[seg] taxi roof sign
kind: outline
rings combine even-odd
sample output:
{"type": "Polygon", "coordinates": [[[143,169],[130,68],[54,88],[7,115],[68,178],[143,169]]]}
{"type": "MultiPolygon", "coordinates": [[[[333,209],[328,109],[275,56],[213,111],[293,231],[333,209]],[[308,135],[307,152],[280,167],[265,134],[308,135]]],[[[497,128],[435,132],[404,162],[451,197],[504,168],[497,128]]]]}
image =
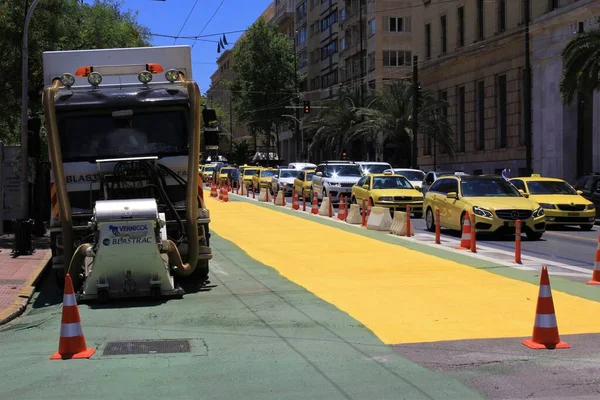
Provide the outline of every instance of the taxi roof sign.
{"type": "Polygon", "coordinates": [[[390,170],[386,170],[382,173],[385,175],[392,175],[393,173],[394,172],[390,170]]]}
{"type": "Polygon", "coordinates": [[[539,174],[532,174],[531,177],[541,177],[541,175],[539,174]]]}

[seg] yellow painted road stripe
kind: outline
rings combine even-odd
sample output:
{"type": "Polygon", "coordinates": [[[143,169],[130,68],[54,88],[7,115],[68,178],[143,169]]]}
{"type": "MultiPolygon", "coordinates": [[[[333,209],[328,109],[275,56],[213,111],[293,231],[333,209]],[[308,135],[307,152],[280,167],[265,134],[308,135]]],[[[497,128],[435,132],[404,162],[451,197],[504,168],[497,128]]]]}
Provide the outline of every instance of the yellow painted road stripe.
{"type": "MultiPolygon", "coordinates": [[[[232,202],[224,203],[208,198],[208,207],[211,211],[211,229],[224,238],[233,242],[256,260],[277,270],[285,277],[346,312],[372,330],[386,344],[444,341],[449,340],[529,336],[532,332],[538,291],[538,286],[497,275],[465,265],[401,247],[245,202],[232,202]]],[[[600,303],[553,291],[560,334],[596,333],[600,331],[596,316],[600,314],[600,303]]]]}

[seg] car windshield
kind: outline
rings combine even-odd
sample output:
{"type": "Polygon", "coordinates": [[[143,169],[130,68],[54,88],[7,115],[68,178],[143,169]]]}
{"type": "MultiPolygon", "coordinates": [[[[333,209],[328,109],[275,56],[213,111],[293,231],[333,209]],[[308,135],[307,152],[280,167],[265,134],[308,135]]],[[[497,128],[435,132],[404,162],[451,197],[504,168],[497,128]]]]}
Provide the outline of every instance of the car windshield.
{"type": "Polygon", "coordinates": [[[365,172],[371,174],[383,173],[385,170],[390,169],[390,165],[380,164],[363,164],[362,167],[365,172]]]}
{"type": "Polygon", "coordinates": [[[222,168],[220,171],[221,174],[225,174],[229,173],[234,169],[230,168],[222,168]]]}
{"type": "Polygon", "coordinates": [[[261,172],[261,177],[273,177],[276,173],[276,171],[272,170],[265,170],[261,172]]]}
{"type": "Polygon", "coordinates": [[[282,178],[294,178],[298,175],[298,171],[294,170],[281,170],[280,173],[279,177],[282,178]]]}
{"type": "Polygon", "coordinates": [[[576,191],[569,185],[565,182],[561,181],[529,181],[527,183],[529,190],[530,194],[535,195],[545,195],[558,194],[577,195],[576,191]]]}
{"type": "Polygon", "coordinates": [[[461,180],[461,189],[463,197],[520,197],[521,195],[519,191],[511,184],[507,181],[501,178],[474,178],[472,179],[465,179],[461,180]]]}
{"type": "Polygon", "coordinates": [[[395,176],[385,176],[381,177],[373,177],[373,189],[413,189],[413,187],[410,183],[405,177],[395,176]]]}
{"type": "Polygon", "coordinates": [[[410,181],[421,181],[425,178],[425,173],[421,171],[411,171],[395,170],[395,174],[396,173],[405,177],[410,181]]]}
{"type": "Polygon", "coordinates": [[[358,177],[362,176],[360,169],[357,165],[351,164],[353,165],[328,165],[326,171],[328,176],[343,176],[358,177]]]}
{"type": "Polygon", "coordinates": [[[205,167],[204,170],[206,172],[210,172],[214,171],[214,167],[205,167]]]}
{"type": "Polygon", "coordinates": [[[243,174],[247,176],[256,174],[257,170],[255,169],[245,169],[243,174]]]}
{"type": "Polygon", "coordinates": [[[314,172],[313,172],[306,174],[306,181],[311,181],[314,174],[314,172]]]}

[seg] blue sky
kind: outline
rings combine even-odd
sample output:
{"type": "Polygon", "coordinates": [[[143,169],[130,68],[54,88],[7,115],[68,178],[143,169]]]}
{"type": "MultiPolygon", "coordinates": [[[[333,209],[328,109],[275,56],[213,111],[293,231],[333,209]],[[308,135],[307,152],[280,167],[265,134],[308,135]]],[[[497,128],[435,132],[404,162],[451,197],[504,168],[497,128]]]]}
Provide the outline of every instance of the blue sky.
{"type": "MultiPolygon", "coordinates": [[[[203,35],[231,31],[243,30],[252,24],[271,2],[270,0],[198,0],[186,24],[182,29],[183,23],[197,0],[168,0],[164,1],[140,0],[124,0],[124,7],[131,10],[139,10],[138,21],[149,28],[152,33],[177,36],[181,29],[179,36],[197,36],[204,29],[203,35]],[[223,3],[210,23],[204,28],[219,6],[222,1],[223,3]]],[[[216,69],[217,51],[217,43],[197,41],[192,49],[193,71],[195,80],[199,83],[202,93],[206,92],[210,84],[210,77],[216,69]]],[[[153,37],[152,45],[172,45],[175,39],[153,37]]],[[[229,44],[228,49],[237,40],[241,33],[226,35],[229,44]]],[[[193,44],[193,40],[177,39],[176,44],[193,44]]],[[[218,41],[219,36],[205,38],[218,41]]],[[[93,0],[84,0],[87,4],[93,0]]]]}

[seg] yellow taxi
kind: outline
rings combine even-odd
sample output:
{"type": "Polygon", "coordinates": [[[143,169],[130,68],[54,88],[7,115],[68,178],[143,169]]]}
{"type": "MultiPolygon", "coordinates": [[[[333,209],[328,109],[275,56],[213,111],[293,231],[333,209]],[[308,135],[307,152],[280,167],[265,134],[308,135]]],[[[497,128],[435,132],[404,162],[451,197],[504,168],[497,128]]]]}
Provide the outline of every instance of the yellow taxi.
{"type": "Polygon", "coordinates": [[[242,184],[247,188],[248,188],[253,185],[253,176],[259,172],[261,168],[260,167],[244,166],[240,171],[240,175],[242,180],[242,184]]]}
{"type": "Polygon", "coordinates": [[[259,192],[260,188],[266,187],[270,187],[271,181],[273,176],[277,174],[278,170],[274,168],[260,168],[252,177],[252,186],[254,191],[259,192]]]}
{"type": "Polygon", "coordinates": [[[369,199],[374,206],[389,208],[392,212],[397,211],[405,211],[407,205],[410,205],[411,211],[416,218],[421,218],[423,213],[423,194],[414,188],[413,186],[404,176],[395,174],[391,172],[371,174],[362,177],[352,188],[351,197],[352,203],[362,205],[363,200],[368,203],[369,199]]]}
{"type": "Polygon", "coordinates": [[[591,230],[595,223],[596,213],[594,204],[583,197],[581,191],[577,191],[569,184],[563,180],[554,178],[545,178],[535,174],[530,177],[521,177],[510,179],[510,182],[532,200],[536,202],[544,209],[546,222],[549,225],[559,225],[563,226],[572,225],[579,225],[582,230],[591,230]]]}
{"type": "Polygon", "coordinates": [[[528,239],[537,240],[541,238],[546,228],[544,209],[532,200],[526,197],[513,185],[503,178],[498,176],[444,176],[436,179],[425,195],[424,204],[426,228],[430,231],[435,231],[435,225],[434,212],[437,207],[440,211],[440,226],[461,232],[465,214],[474,215],[477,233],[513,234],[517,220],[521,220],[523,232],[527,235],[528,239]]]}
{"type": "Polygon", "coordinates": [[[202,165],[200,169],[200,173],[204,181],[208,181],[212,179],[213,173],[216,167],[217,166],[210,164],[206,164],[208,165],[202,165]]]}
{"type": "Polygon", "coordinates": [[[304,170],[306,171],[301,171],[294,181],[294,188],[296,192],[301,196],[305,196],[309,197],[311,192],[312,184],[312,178],[316,170],[304,170]]]}
{"type": "Polygon", "coordinates": [[[218,182],[222,184],[227,184],[230,178],[230,175],[234,168],[232,167],[223,167],[219,170],[218,175],[218,182]]]}

